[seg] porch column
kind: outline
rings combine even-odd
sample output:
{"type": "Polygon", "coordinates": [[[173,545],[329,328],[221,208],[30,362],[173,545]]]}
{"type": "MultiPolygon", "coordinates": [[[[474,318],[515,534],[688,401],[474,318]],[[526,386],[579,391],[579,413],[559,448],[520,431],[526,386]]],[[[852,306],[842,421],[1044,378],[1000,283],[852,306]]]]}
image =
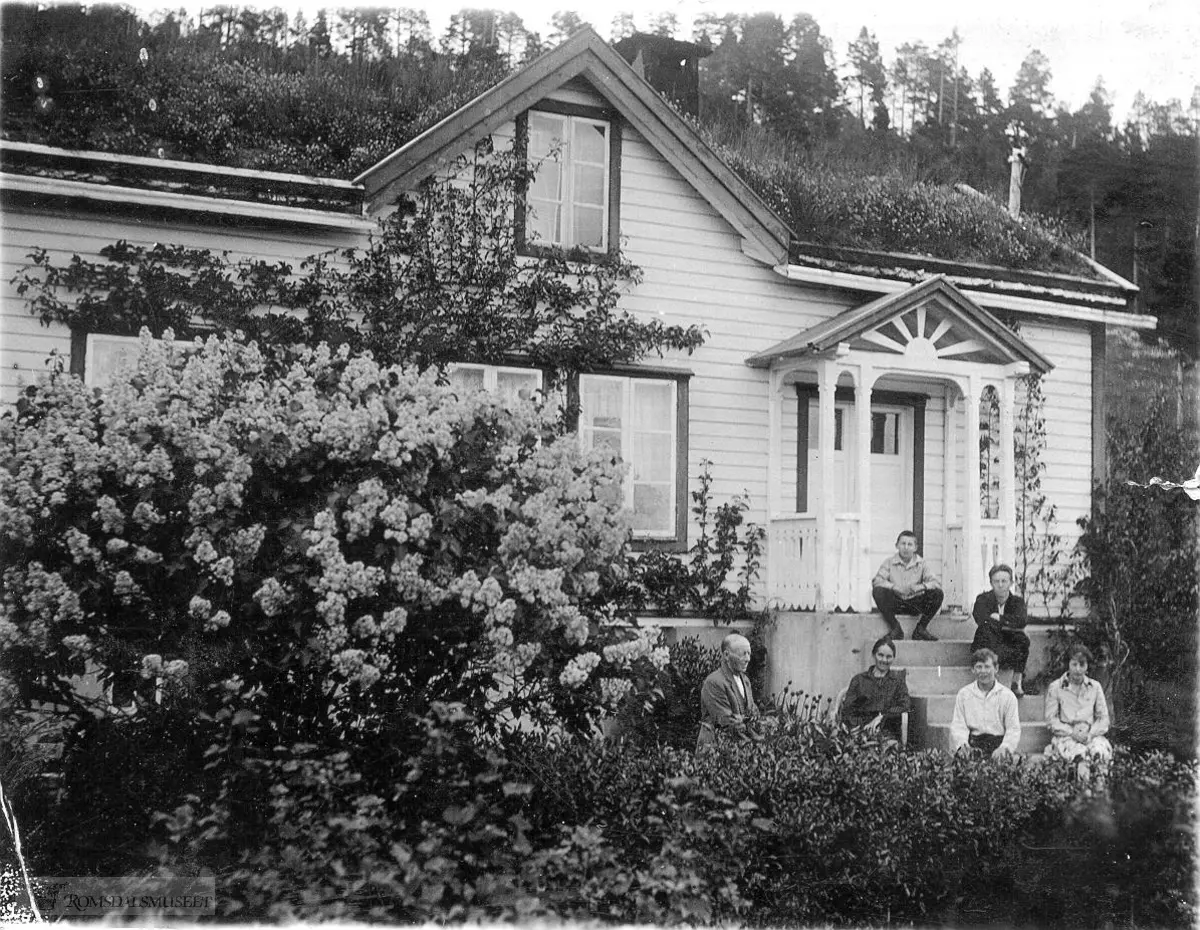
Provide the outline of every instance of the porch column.
{"type": "Polygon", "coordinates": [[[964,452],[965,466],[964,545],[965,551],[964,570],[964,603],[971,603],[976,594],[980,592],[984,569],[981,563],[981,539],[979,473],[979,414],[982,386],[980,377],[974,373],[967,377],[965,397],[966,408],[964,452]]]}
{"type": "Polygon", "coordinates": [[[1004,558],[1011,566],[1015,561],[1016,535],[1015,490],[1014,408],[1015,404],[1015,381],[1011,378],[1005,378],[1000,386],[1001,454],[1001,512],[1003,516],[1005,531],[1003,551],[1004,558]]]}
{"type": "Polygon", "coordinates": [[[833,609],[834,605],[835,580],[837,567],[834,540],[835,517],[834,466],[836,367],[827,360],[821,360],[818,369],[818,437],[819,504],[817,509],[818,573],[820,581],[818,603],[822,609],[833,609]]]}
{"type": "Polygon", "coordinates": [[[958,519],[957,476],[957,454],[958,450],[957,419],[957,405],[960,392],[955,385],[946,385],[944,392],[945,413],[944,418],[944,514],[947,527],[955,524],[958,519]]]}
{"type": "Polygon", "coordinates": [[[875,566],[870,566],[871,540],[871,470],[870,466],[871,414],[875,373],[872,367],[867,361],[860,366],[859,375],[860,383],[856,392],[856,416],[858,467],[859,548],[855,555],[853,592],[856,600],[862,599],[862,603],[854,605],[856,609],[866,611],[872,608],[870,581],[875,566]]]}
{"type": "MultiPolygon", "coordinates": [[[[772,522],[781,510],[782,454],[782,388],[784,373],[777,369],[771,369],[768,374],[768,389],[769,439],[767,501],[767,527],[771,527],[772,522]]],[[[766,564],[765,588],[769,598],[776,594],[776,581],[781,568],[778,564],[780,554],[774,550],[778,548],[769,536],[766,564]]]]}

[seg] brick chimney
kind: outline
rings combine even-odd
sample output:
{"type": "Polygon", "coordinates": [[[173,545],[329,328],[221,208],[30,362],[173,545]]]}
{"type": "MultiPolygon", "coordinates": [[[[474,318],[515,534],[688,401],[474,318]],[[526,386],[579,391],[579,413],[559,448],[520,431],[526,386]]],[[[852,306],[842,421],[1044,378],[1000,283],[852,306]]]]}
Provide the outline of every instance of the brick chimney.
{"type": "Polygon", "coordinates": [[[711,51],[695,43],[678,40],[668,37],[642,33],[635,33],[615,43],[614,48],[628,62],[659,92],[672,101],[684,112],[698,117],[700,108],[698,65],[700,59],[709,55],[711,51]]]}

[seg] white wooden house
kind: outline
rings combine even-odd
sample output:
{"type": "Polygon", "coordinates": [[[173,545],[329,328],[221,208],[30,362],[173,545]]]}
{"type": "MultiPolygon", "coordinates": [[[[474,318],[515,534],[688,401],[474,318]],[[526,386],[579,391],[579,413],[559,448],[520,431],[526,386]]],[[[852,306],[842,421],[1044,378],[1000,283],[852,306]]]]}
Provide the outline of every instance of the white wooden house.
{"type": "MultiPolygon", "coordinates": [[[[522,139],[533,157],[562,145],[532,187],[523,230],[532,246],[539,240],[602,252],[618,248],[644,273],[622,302],[633,313],[706,328],[709,339],[693,354],[648,359],[632,369],[581,374],[581,442],[612,444],[632,465],[627,496],[640,544],[683,552],[689,546],[688,489],[706,459],[711,461],[716,497],[749,494],[749,519],[768,528],[768,555],[761,600],[784,610],[870,611],[869,579],[902,528],[916,530],[925,556],[945,580],[948,606],[964,606],[985,585],[988,565],[1015,556],[1013,428],[1021,375],[1044,375],[1046,437],[1044,491],[1057,507],[1059,528],[1069,545],[1103,468],[1105,328],[1153,328],[1155,319],[1134,312],[1135,287],[1097,265],[1093,277],[1023,271],[914,256],[821,248],[803,243],[626,61],[587,28],[494,87],[350,182],[0,143],[4,220],[0,385],[6,403],[58,351],[84,376],[103,362],[104,335],[40,326],[8,283],[35,246],[66,260],[120,239],[142,244],[167,242],[297,263],[308,254],[359,243],[397,199],[488,135],[500,146],[522,139]],[[981,495],[980,440],[990,451],[981,495]]],[[[522,375],[478,368],[475,376],[487,384],[522,375]]]]}

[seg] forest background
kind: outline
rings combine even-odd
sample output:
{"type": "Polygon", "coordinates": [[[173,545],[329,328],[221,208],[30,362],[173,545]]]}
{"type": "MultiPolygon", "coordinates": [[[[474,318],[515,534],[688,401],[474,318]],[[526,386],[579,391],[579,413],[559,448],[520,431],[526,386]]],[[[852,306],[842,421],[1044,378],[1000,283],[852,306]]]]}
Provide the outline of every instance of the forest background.
{"type": "MultiPolygon", "coordinates": [[[[971,74],[957,64],[958,35],[912,37],[886,62],[876,38],[866,26],[846,48],[836,48],[812,16],[712,12],[686,24],[669,12],[651,18],[650,32],[696,42],[709,52],[700,65],[700,120],[713,136],[753,162],[791,157],[820,169],[944,184],[965,183],[1005,204],[1014,142],[1025,148],[1023,210],[1056,220],[1083,252],[1140,286],[1142,310],[1160,317],[1159,335],[1190,364],[1200,343],[1196,258],[1200,208],[1200,96],[1157,102],[1138,92],[1126,120],[1118,125],[1102,77],[1085,104],[1072,111],[1051,93],[1052,61],[1034,48],[1013,75],[971,74]]],[[[557,11],[545,33],[532,30],[515,12],[462,8],[436,36],[424,11],[413,8],[358,7],[304,12],[224,6],[148,14],[126,7],[5,5],[0,13],[3,38],[3,134],[5,139],[350,179],[498,79],[588,22],[577,12],[557,11]]],[[[614,41],[634,32],[634,15],[622,12],[609,23],[589,24],[614,41]]],[[[801,237],[821,242],[827,230],[796,229],[801,237]]]]}

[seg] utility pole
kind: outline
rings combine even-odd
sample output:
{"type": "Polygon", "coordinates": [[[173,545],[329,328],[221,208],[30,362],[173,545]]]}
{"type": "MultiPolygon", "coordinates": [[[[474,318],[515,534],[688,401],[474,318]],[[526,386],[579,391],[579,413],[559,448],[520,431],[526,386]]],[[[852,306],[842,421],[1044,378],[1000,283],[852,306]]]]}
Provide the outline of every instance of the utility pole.
{"type": "Polygon", "coordinates": [[[1094,262],[1096,257],[1095,241],[1096,237],[1095,216],[1095,183],[1093,179],[1089,185],[1089,222],[1090,244],[1090,257],[1094,262]]]}
{"type": "Polygon", "coordinates": [[[1012,121],[1007,128],[1012,147],[1008,160],[1011,166],[1008,210],[1010,215],[1014,220],[1019,218],[1021,206],[1021,191],[1025,169],[1025,158],[1027,150],[1024,144],[1027,134],[1020,124],[1012,121]]]}
{"type": "Polygon", "coordinates": [[[956,146],[956,137],[958,106],[958,92],[959,88],[958,79],[958,49],[960,40],[957,31],[956,26],[952,33],[954,40],[954,62],[953,77],[954,81],[953,100],[953,115],[951,127],[950,141],[950,145],[953,150],[956,146]]]}

